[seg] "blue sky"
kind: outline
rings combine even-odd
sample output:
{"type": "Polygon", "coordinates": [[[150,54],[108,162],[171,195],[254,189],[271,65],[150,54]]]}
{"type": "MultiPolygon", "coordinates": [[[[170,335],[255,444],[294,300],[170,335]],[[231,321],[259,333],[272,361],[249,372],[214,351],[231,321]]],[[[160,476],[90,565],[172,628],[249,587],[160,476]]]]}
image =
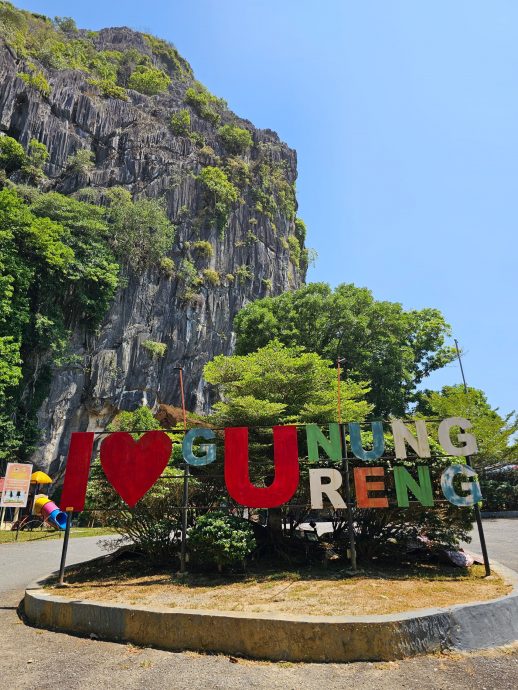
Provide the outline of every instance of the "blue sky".
{"type": "MultiPolygon", "coordinates": [[[[400,302],[407,308],[437,307],[443,312],[465,352],[464,364],[469,384],[486,390],[490,403],[505,412],[517,407],[517,355],[518,83],[518,4],[513,0],[436,0],[424,3],[413,0],[281,0],[162,0],[79,3],[29,0],[15,5],[50,15],[73,16],[82,28],[126,25],[154,33],[173,42],[210,90],[226,99],[233,110],[256,125],[273,129],[298,152],[299,168],[298,192],[299,214],[309,226],[308,244],[318,250],[319,259],[307,278],[336,284],[347,281],[371,288],[376,298],[400,302]]],[[[428,378],[430,388],[459,382],[460,373],[454,365],[428,378]]]]}

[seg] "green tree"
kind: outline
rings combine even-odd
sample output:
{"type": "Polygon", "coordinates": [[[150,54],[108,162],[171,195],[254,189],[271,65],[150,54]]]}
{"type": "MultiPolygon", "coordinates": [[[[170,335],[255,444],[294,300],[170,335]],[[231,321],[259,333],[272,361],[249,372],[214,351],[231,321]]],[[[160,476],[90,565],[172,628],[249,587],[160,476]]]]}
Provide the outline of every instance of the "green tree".
{"type": "Polygon", "coordinates": [[[376,300],[368,289],[348,284],[339,285],[334,291],[325,283],[313,283],[292,292],[255,301],[241,310],[234,320],[237,354],[246,354],[265,346],[270,340],[277,339],[289,347],[299,345],[328,359],[335,361],[337,356],[345,357],[345,372],[354,381],[368,381],[371,388],[367,398],[374,406],[374,414],[382,416],[389,414],[402,415],[416,398],[416,386],[431,372],[442,367],[454,357],[454,350],[444,345],[445,337],[451,332],[441,313],[435,309],[405,311],[401,304],[376,300]]]}
{"type": "Polygon", "coordinates": [[[253,146],[253,139],[249,130],[231,124],[227,124],[218,129],[218,133],[223,141],[225,147],[231,154],[241,154],[253,146]]]}
{"type": "Polygon", "coordinates": [[[172,248],[175,228],[168,219],[163,200],[145,198],[133,201],[129,192],[122,188],[115,187],[105,191],[108,206],[107,211],[107,218],[110,224],[110,243],[122,262],[137,270],[141,270],[149,266],[159,263],[164,254],[172,248]]]}
{"type": "Polygon", "coordinates": [[[483,391],[469,386],[466,393],[462,384],[452,386],[444,386],[441,391],[426,391],[420,394],[416,411],[428,417],[444,418],[456,416],[464,417],[472,423],[471,433],[476,437],[479,449],[479,453],[474,457],[475,466],[492,465],[516,458],[518,448],[513,438],[518,430],[518,416],[512,412],[503,417],[499,414],[498,410],[491,407],[483,391]]]}
{"type": "Polygon", "coordinates": [[[8,174],[22,167],[26,160],[26,156],[24,148],[16,140],[8,136],[4,135],[0,137],[0,168],[4,169],[8,174]]]}
{"type": "MultiPolygon", "coordinates": [[[[316,422],[323,423],[337,420],[337,389],[336,370],[317,354],[304,352],[300,347],[287,347],[275,341],[248,355],[217,356],[204,367],[204,378],[217,388],[223,399],[214,405],[216,423],[222,426],[235,426],[244,425],[257,426],[295,422],[316,422]]],[[[369,389],[364,382],[342,382],[341,390],[345,413],[348,418],[361,421],[368,415],[372,408],[365,399],[369,389]]]]}

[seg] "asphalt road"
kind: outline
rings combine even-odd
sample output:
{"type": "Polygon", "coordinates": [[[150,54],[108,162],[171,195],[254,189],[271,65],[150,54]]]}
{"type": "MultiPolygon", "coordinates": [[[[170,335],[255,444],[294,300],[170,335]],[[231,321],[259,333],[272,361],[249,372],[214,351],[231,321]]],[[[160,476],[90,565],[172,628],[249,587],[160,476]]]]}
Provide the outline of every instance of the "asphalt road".
{"type": "MultiPolygon", "coordinates": [[[[454,687],[461,690],[515,690],[518,684],[518,647],[467,654],[443,654],[387,663],[321,664],[269,663],[235,659],[220,655],[201,655],[193,653],[176,653],[80,638],[32,628],[23,624],[17,614],[16,608],[26,583],[59,567],[61,541],[0,544],[0,668],[4,685],[15,690],[98,690],[103,686],[111,689],[182,690],[231,690],[244,687],[267,689],[274,688],[291,688],[299,690],[342,689],[350,685],[361,690],[396,690],[405,689],[436,690],[454,687]]],[[[516,567],[518,544],[518,520],[485,521],[490,556],[511,567],[516,567]]],[[[89,559],[101,553],[97,537],[71,540],[68,563],[89,559]]],[[[476,543],[470,547],[476,552],[476,543]]]]}

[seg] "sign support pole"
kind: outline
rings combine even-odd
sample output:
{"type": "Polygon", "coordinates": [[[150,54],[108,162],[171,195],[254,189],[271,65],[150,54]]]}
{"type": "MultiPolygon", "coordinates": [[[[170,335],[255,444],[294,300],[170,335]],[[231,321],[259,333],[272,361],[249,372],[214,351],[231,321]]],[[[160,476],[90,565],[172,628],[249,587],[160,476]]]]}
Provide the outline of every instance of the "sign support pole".
{"type": "Polygon", "coordinates": [[[70,530],[71,526],[73,508],[66,508],[67,521],[63,543],[61,559],[60,566],[58,583],[61,587],[64,583],[64,575],[67,552],[70,534],[70,530]]]}
{"type": "MultiPolygon", "coordinates": [[[[477,502],[475,503],[474,508],[479,538],[481,547],[485,570],[485,575],[490,577],[491,573],[490,564],[488,555],[480,508],[477,502]]],[[[457,356],[460,367],[463,383],[464,391],[467,395],[468,391],[461,357],[457,339],[454,339],[457,356]]],[[[466,456],[466,462],[468,466],[472,467],[471,456],[466,456]]]]}
{"type": "Polygon", "coordinates": [[[347,507],[348,534],[349,538],[351,565],[353,571],[357,571],[357,564],[355,540],[354,528],[352,512],[352,505],[350,489],[350,481],[349,466],[344,425],[342,424],[341,411],[341,364],[344,360],[337,356],[337,409],[342,451],[342,468],[345,485],[345,495],[347,507]]]}
{"type": "MultiPolygon", "coordinates": [[[[189,464],[184,462],[183,500],[182,511],[181,538],[180,570],[181,574],[186,572],[187,552],[187,542],[189,487],[189,464]]],[[[185,399],[183,380],[183,371],[182,367],[177,367],[179,371],[179,375],[181,395],[184,432],[185,434],[187,430],[187,425],[185,399]]]]}

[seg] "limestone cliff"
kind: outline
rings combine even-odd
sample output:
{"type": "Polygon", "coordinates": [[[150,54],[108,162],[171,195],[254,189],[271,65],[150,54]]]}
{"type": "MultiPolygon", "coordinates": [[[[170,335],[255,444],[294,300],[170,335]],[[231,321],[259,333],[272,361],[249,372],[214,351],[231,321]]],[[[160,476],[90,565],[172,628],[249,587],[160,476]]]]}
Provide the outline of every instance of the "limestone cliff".
{"type": "Polygon", "coordinates": [[[4,40],[0,46],[0,131],[27,146],[32,138],[47,145],[50,156],[45,167],[45,188],[69,194],[85,188],[125,187],[135,197],[164,197],[168,216],[176,227],[174,245],[167,255],[172,261],[140,271],[128,269],[114,302],[95,333],[79,322],[72,326],[70,342],[73,364],[54,369],[44,402],[37,412],[42,441],[33,459],[38,466],[55,471],[63,461],[71,431],[104,428],[118,410],[128,410],[145,403],[155,409],[161,404],[180,405],[177,367],[183,366],[188,409],[202,411],[210,409],[211,393],[201,376],[204,364],[216,354],[233,352],[232,320],[240,308],[249,301],[300,286],[305,274],[304,238],[297,232],[295,195],[296,155],[271,130],[260,130],[231,112],[222,101],[211,96],[196,82],[187,63],[166,43],[124,27],[94,32],[75,32],[71,40],[86,43],[99,53],[129,56],[117,59],[119,93],[83,70],[52,66],[52,61],[19,52],[14,41],[4,40]],[[206,167],[225,169],[239,190],[239,198],[232,203],[224,223],[215,222],[212,201],[198,174],[206,167]],[[170,81],[160,93],[150,96],[135,89],[135,60],[166,74],[170,81]],[[226,123],[248,130],[253,144],[237,155],[221,133],[226,123]],[[81,148],[93,152],[94,166],[86,171],[73,170],[66,162],[81,148]],[[43,88],[25,74],[41,74],[49,88],[43,88]],[[166,345],[153,353],[145,343],[166,345]],[[181,128],[180,117],[189,119],[189,126],[181,128]],[[209,104],[196,101],[196,94],[201,94],[209,104]]]}

